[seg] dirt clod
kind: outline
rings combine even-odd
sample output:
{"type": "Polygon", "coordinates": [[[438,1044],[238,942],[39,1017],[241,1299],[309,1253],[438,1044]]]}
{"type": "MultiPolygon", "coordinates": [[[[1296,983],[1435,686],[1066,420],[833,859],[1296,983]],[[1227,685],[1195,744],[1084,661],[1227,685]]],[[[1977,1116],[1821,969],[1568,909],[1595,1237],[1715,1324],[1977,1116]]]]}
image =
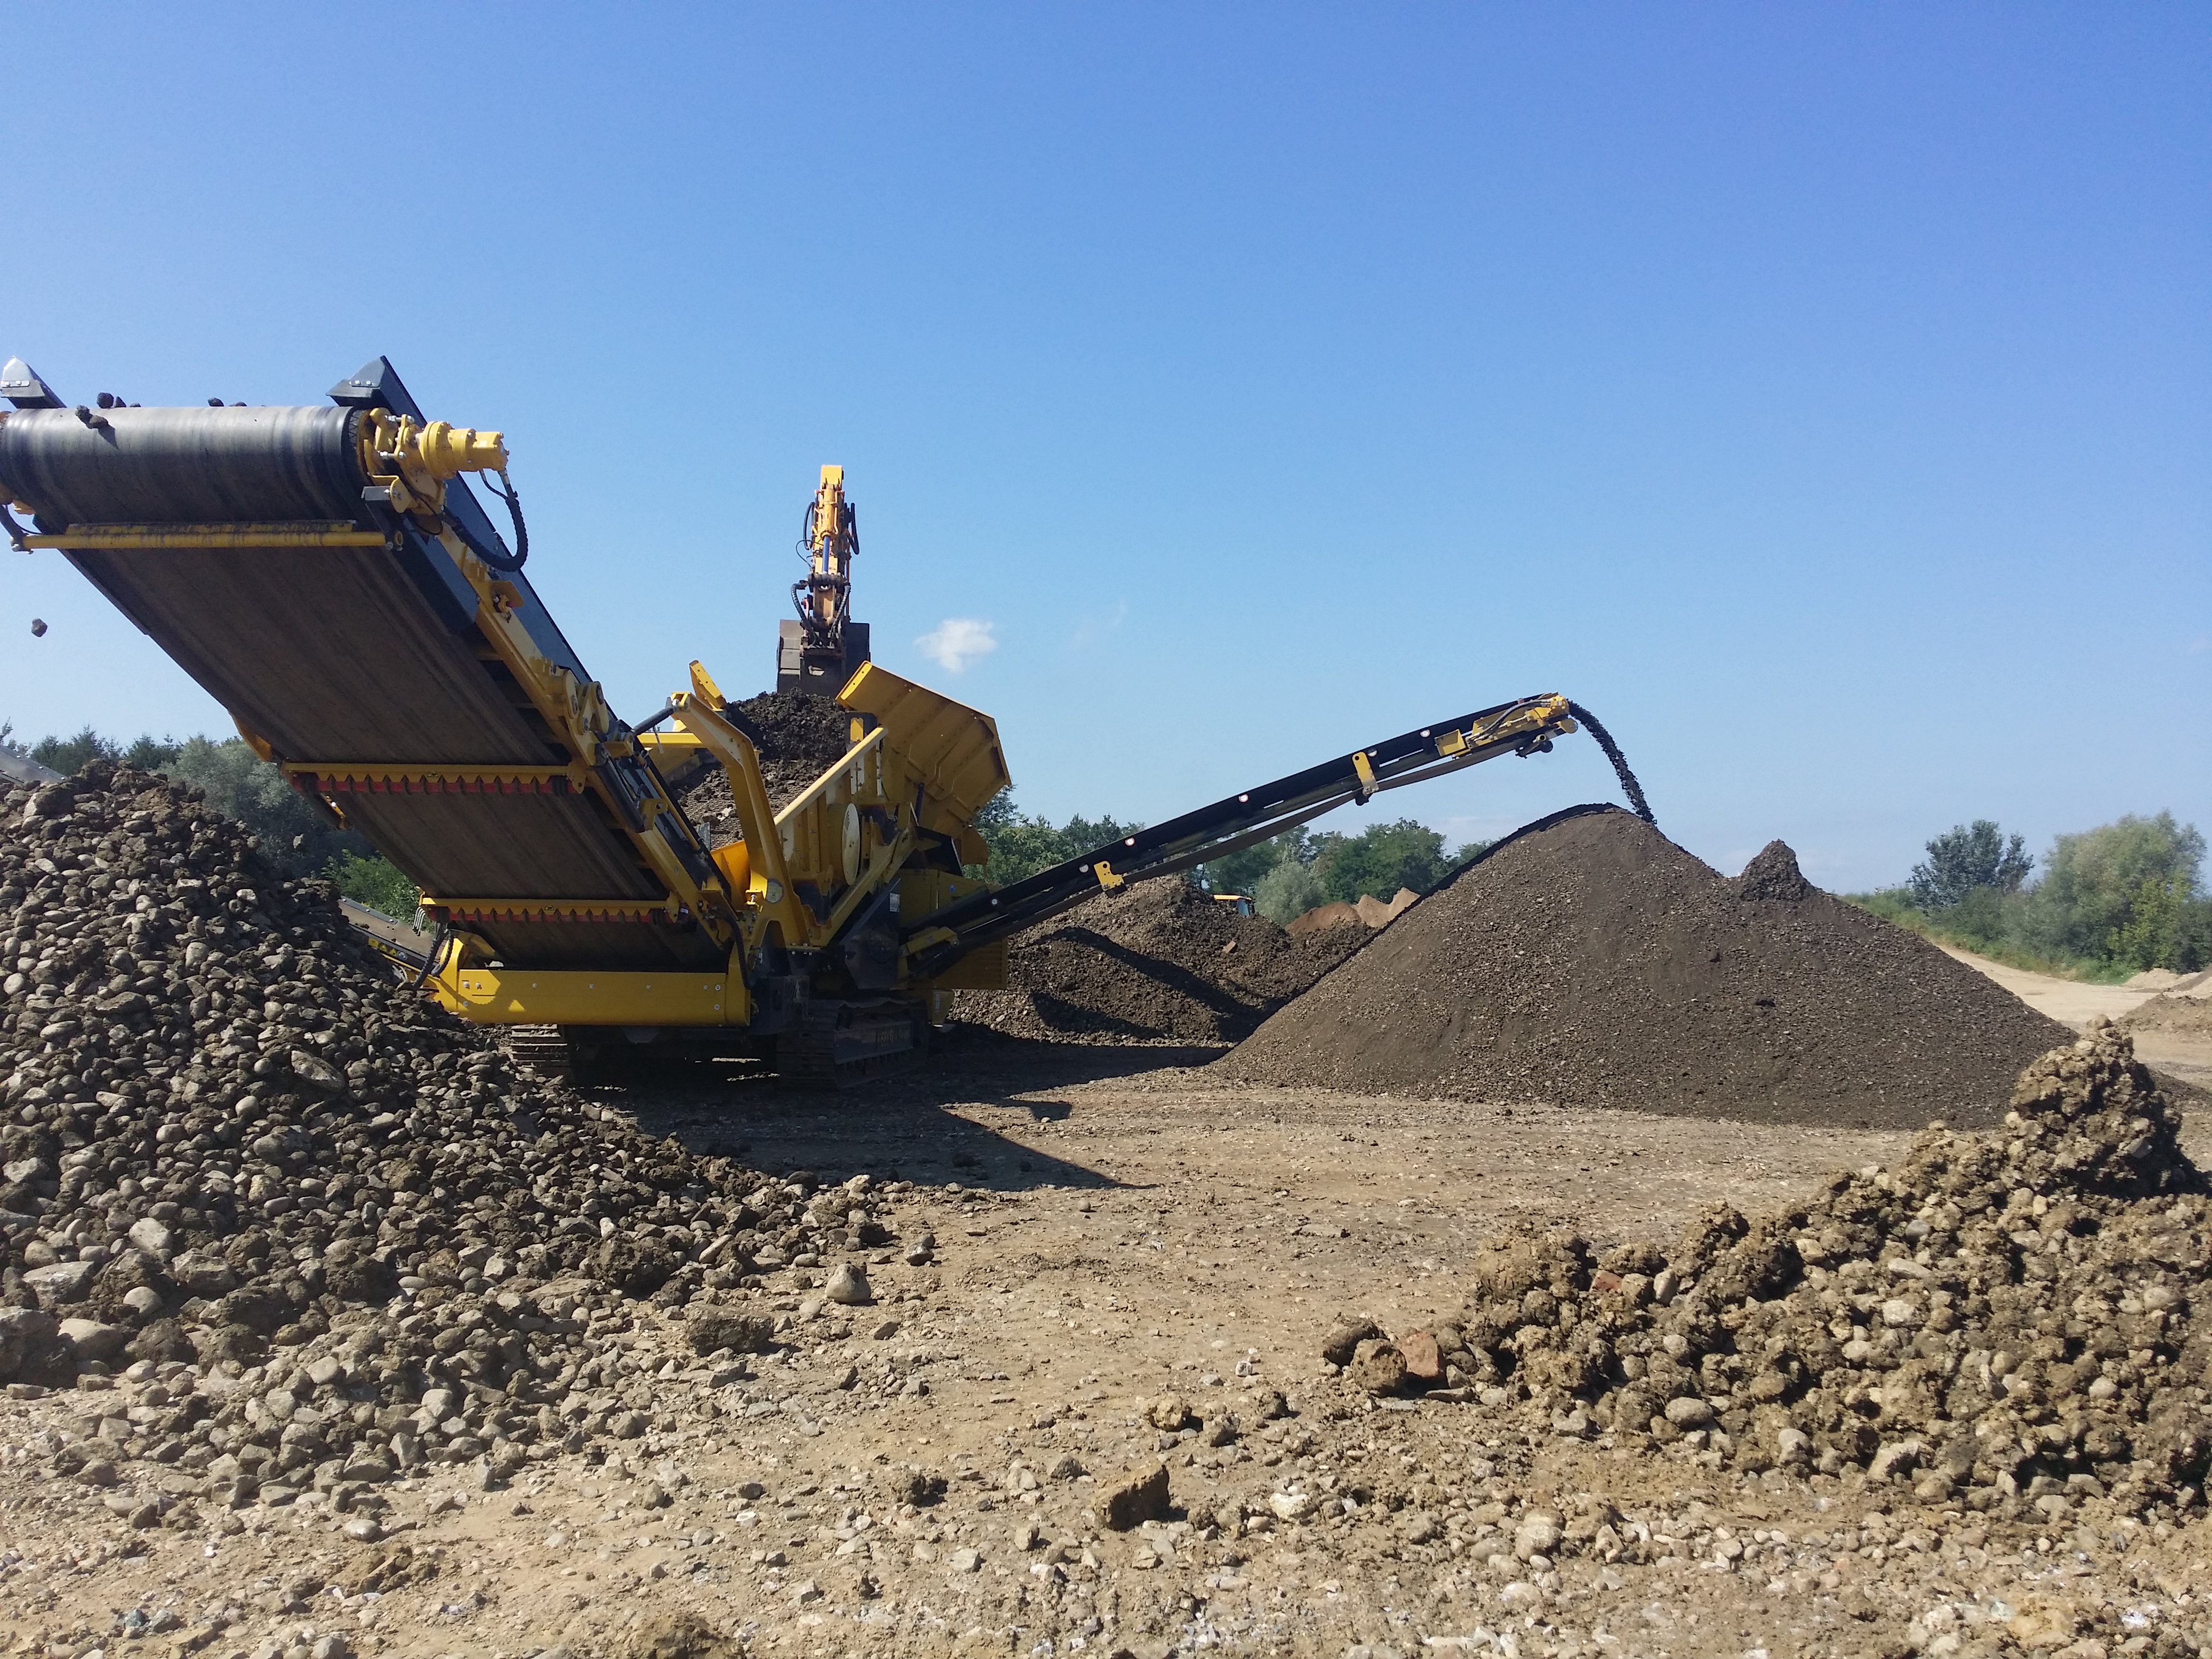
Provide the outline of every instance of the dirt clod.
{"type": "Polygon", "coordinates": [[[1127,1531],[1152,1520],[1165,1520],[1170,1503],[1170,1473],[1165,1464],[1158,1464],[1130,1474],[1109,1488],[1101,1504],[1100,1515],[1105,1524],[1113,1530],[1127,1531]]]}

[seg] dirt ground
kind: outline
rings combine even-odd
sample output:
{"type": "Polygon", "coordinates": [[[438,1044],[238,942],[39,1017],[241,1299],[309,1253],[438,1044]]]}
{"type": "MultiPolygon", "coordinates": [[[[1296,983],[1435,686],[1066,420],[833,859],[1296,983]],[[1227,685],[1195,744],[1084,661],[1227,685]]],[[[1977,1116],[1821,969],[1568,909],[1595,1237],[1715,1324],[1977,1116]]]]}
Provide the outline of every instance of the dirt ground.
{"type": "MultiPolygon", "coordinates": [[[[14,1388],[0,1409],[0,1443],[19,1474],[0,1486],[0,1629],[12,1652],[307,1656],[1164,1653],[1640,1655],[2185,1653],[2211,1639],[2212,1524],[2140,1522],[2084,1504],[2067,1522],[2004,1523],[1844,1477],[1726,1474],[1686,1449],[1632,1455],[1597,1437],[1516,1427],[1472,1401],[1376,1401],[1329,1372],[1317,1348],[1339,1312],[1363,1312],[1400,1331],[1456,1310],[1476,1244],[1516,1223],[1573,1227],[1597,1243],[1673,1236],[1698,1206],[1722,1198],[1752,1213],[1838,1169],[1893,1160],[1906,1135],[1217,1085],[1199,1068],[1212,1051],[1054,1048],[980,1037],[956,1042],[931,1073],[837,1097],[794,1094],[740,1065],[642,1069],[591,1092],[643,1126],[771,1170],[912,1182],[888,1247],[863,1254],[872,1304],[823,1303],[824,1264],[772,1273],[758,1298],[781,1325],[770,1352],[703,1363],[684,1346],[682,1324],[640,1303],[584,1334],[611,1398],[653,1403],[653,1430],[606,1453],[545,1447],[503,1481],[478,1467],[237,1510],[184,1490],[157,1524],[158,1492],[97,1489],[45,1473],[38,1436],[159,1415],[162,1373],[91,1379],[73,1395],[14,1388]],[[1116,1488],[1164,1466],[1167,1505],[1140,1526],[1113,1526],[1116,1488]]],[[[2200,1121],[2187,1133],[2200,1161],[2212,1144],[2200,1121]]]]}

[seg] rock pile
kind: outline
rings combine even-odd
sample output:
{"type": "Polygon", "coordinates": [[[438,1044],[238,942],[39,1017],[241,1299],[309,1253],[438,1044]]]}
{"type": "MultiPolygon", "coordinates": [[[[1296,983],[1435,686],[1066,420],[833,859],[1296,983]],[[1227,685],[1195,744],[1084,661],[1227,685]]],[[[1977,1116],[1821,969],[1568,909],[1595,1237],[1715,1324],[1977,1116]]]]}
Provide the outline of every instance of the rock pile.
{"type": "MultiPolygon", "coordinates": [[[[1637,1447],[1671,1443],[1735,1469],[1863,1474],[1929,1501],[2056,1517],[2086,1497],[2107,1497],[2126,1511],[2199,1503],[2212,1451],[2212,1322],[2198,1316],[2212,1270],[2212,1214],[2203,1177],[2178,1146],[2179,1118],[2119,1031],[2108,1024],[2036,1060],[2021,1075],[2003,1128],[1983,1137],[1931,1126],[1899,1167],[1838,1175],[1805,1204],[1753,1221],[1723,1206],[1700,1214],[1673,1253],[1636,1243],[1597,1255],[1579,1237],[1516,1235],[1483,1250],[1463,1318],[1435,1332],[1445,1382],[1468,1388],[1493,1409],[1534,1408],[1555,1430],[1637,1447]]],[[[1336,1332],[1328,1354],[1389,1387],[1392,1366],[1369,1327],[1336,1332]]]]}
{"type": "Polygon", "coordinates": [[[1266,918],[1240,915],[1179,879],[1164,878],[1095,898],[1073,913],[1018,936],[1009,954],[1009,988],[1002,991],[961,994],[956,1016],[963,1022],[1010,1036],[1054,1042],[1218,1044],[1236,1042],[1368,941],[1366,928],[1331,930],[1296,939],[1266,918]]]}
{"type": "Polygon", "coordinates": [[[56,1388],[125,1371],[137,1394],[53,1451],[58,1464],[106,1483],[126,1458],[147,1458],[240,1495],[264,1483],[370,1481],[421,1462],[488,1459],[493,1470],[597,1431],[634,1437],[649,1426],[650,1396],[618,1397],[583,1340],[626,1321],[623,1301],[732,1303],[752,1274],[888,1238],[866,1179],[822,1194],[805,1177],[785,1183],[640,1133],[572,1095],[520,1079],[489,1042],[400,986],[341,917],[327,884],[276,880],[246,831],[168,781],[96,762],[76,779],[0,793],[0,1382],[56,1388]]]}
{"type": "Polygon", "coordinates": [[[2020,1066],[2069,1032],[1923,940],[1810,886],[1786,845],[1773,842],[1730,881],[1625,811],[1583,807],[1527,827],[1401,915],[1347,963],[1271,1018],[1215,1070],[1248,1082],[1475,1099],[1602,1106],[1762,1120],[1916,1128],[1939,1115],[1955,1124],[1995,1122],[2020,1066]]]}

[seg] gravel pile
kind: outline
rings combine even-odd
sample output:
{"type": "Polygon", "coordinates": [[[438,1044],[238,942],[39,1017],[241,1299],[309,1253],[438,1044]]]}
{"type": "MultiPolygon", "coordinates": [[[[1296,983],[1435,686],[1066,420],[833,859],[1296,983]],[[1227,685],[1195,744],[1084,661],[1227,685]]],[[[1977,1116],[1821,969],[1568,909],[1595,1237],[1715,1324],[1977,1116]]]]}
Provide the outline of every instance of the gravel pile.
{"type": "Polygon", "coordinates": [[[956,1015],[963,1022],[1013,1036],[1062,1042],[1224,1044],[1238,1041],[1370,939],[1364,927],[1294,937],[1265,917],[1241,916],[1181,880],[1160,879],[1091,899],[1075,913],[1018,936],[1009,954],[1009,987],[1002,991],[962,994],[956,1015]]]}
{"type": "Polygon", "coordinates": [[[165,1466],[207,1496],[374,1482],[422,1464],[483,1460],[490,1475],[599,1434],[636,1438],[652,1427],[652,1390],[619,1392],[600,1349],[635,1298],[695,1316],[694,1346],[760,1346],[767,1326],[739,1306],[760,1273],[888,1239],[866,1178],[819,1194],[806,1176],[781,1182],[638,1132],[573,1095],[520,1079],[489,1042],[400,986],[342,918],[326,884],[276,880],[246,831],[168,780],[96,763],[75,779],[0,795],[0,1382],[85,1388],[121,1372],[136,1392],[47,1449],[58,1468],[108,1485],[135,1459],[165,1466]]]}
{"type": "Polygon", "coordinates": [[[1780,1121],[1914,1128],[1938,1116],[1954,1123],[1994,1123],[2020,1067],[2070,1032],[1920,939],[1810,886],[1786,845],[1772,842],[1734,881],[1723,877],[1627,812],[1586,807],[1529,825],[1401,916],[1353,959],[1276,1015],[1214,1069],[1252,1083],[1513,1102],[1525,1100],[1780,1121]]]}
{"type": "Polygon", "coordinates": [[[1495,1242],[1478,1256],[1472,1297],[1460,1322],[1391,1345],[1358,1324],[1338,1331],[1324,1352],[1384,1389],[1428,1365],[1498,1410],[1525,1403],[1570,1436],[1611,1434],[1619,1446],[1677,1445],[1717,1468],[1847,1474],[2011,1519],[2057,1518],[2087,1498],[2106,1498],[2128,1512],[2199,1503],[2212,1448],[2212,1322],[2197,1322],[2212,1265],[2212,1215],[2203,1179],[2177,1144],[2179,1121],[2122,1033],[2107,1023],[2023,1071],[2003,1128],[1982,1136],[1931,1125],[1899,1168],[1839,1174],[1806,1203],[1753,1221],[1723,1205],[1702,1212],[1672,1253],[1635,1243],[1598,1255],[1577,1236],[1524,1234],[1495,1242]]]}

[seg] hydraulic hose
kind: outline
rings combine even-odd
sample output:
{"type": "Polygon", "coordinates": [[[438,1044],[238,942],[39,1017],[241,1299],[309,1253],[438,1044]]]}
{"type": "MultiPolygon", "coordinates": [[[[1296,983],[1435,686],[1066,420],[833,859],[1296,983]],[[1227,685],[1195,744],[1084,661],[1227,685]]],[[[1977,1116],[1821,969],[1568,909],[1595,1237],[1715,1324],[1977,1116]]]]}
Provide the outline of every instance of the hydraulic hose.
{"type": "Polygon", "coordinates": [[[496,534],[489,546],[475,536],[459,516],[449,511],[445,514],[445,522],[472,552],[489,568],[507,574],[520,571],[526,562],[529,548],[526,527],[519,502],[519,494],[503,471],[496,485],[485,479],[485,488],[507,506],[516,538],[516,549],[511,556],[497,544],[496,534]]]}
{"type": "Polygon", "coordinates": [[[1640,784],[1628,765],[1620,749],[1601,722],[1584,707],[1570,700],[1567,705],[1570,714],[1592,735],[1613,768],[1626,798],[1636,816],[1656,829],[1656,821],[1640,784]]]}

